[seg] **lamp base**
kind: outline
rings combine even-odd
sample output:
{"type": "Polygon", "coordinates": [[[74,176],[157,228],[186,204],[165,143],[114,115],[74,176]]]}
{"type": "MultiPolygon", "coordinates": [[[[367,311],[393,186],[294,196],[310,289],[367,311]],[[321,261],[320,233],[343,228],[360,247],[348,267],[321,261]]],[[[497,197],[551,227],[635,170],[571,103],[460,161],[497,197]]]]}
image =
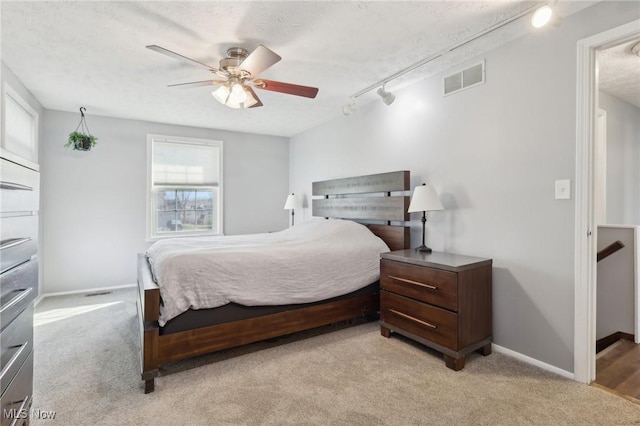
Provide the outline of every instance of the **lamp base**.
{"type": "Polygon", "coordinates": [[[432,251],[432,249],[423,244],[423,245],[420,246],[415,248],[414,250],[420,252],[431,253],[432,251]]]}

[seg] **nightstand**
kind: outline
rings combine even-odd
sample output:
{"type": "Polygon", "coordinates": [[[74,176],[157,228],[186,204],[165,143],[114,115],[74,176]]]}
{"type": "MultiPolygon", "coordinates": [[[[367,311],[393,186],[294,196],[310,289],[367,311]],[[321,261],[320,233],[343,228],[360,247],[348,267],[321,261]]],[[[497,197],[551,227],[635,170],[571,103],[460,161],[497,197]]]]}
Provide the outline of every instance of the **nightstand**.
{"type": "Polygon", "coordinates": [[[381,334],[388,338],[393,331],[432,348],[442,353],[447,367],[457,371],[464,368],[466,355],[478,349],[485,357],[491,353],[492,330],[492,259],[487,259],[439,252],[425,253],[408,249],[381,254],[380,276],[381,294],[381,334]]]}

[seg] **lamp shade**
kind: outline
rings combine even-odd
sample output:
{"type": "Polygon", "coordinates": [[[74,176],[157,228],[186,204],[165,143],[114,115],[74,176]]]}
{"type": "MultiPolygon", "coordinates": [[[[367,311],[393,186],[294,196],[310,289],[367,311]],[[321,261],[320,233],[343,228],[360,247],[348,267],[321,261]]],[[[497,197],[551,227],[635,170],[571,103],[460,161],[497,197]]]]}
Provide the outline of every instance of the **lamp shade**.
{"type": "Polygon", "coordinates": [[[284,209],[295,209],[297,206],[297,200],[296,196],[292,193],[293,194],[288,195],[284,207],[284,209]]]}
{"type": "Polygon", "coordinates": [[[444,210],[443,206],[434,187],[432,185],[423,183],[422,185],[415,187],[408,210],[409,213],[416,212],[444,210]]]}

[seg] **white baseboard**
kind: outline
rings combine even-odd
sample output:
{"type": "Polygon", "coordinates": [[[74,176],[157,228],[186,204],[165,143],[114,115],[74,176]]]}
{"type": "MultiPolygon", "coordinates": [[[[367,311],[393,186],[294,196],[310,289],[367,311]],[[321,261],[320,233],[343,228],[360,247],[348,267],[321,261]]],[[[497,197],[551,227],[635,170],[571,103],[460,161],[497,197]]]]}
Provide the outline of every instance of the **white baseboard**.
{"type": "Polygon", "coordinates": [[[125,285],[107,287],[104,287],[87,289],[75,290],[71,291],[59,292],[46,293],[40,296],[36,300],[36,305],[43,299],[47,297],[60,296],[78,294],[87,294],[91,293],[109,291],[122,289],[136,287],[138,284],[129,284],[125,285]]]}
{"type": "Polygon", "coordinates": [[[574,373],[567,371],[546,363],[512,350],[492,343],[492,348],[495,352],[510,356],[526,363],[537,367],[542,369],[559,375],[568,379],[575,380],[575,376],[574,373]]]}

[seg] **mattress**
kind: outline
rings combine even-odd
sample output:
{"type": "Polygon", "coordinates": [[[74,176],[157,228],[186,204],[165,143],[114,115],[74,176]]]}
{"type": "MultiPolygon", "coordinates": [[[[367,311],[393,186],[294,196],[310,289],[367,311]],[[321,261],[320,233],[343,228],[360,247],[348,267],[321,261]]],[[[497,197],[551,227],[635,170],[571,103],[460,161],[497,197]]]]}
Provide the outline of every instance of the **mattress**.
{"type": "Polygon", "coordinates": [[[327,220],[315,218],[280,232],[235,236],[188,238],[176,238],[155,242],[146,253],[162,299],[159,324],[164,327],[168,321],[189,310],[217,308],[231,303],[244,306],[274,306],[313,303],[350,293],[379,280],[379,254],[390,250],[387,245],[363,225],[347,220],[327,220]]]}

